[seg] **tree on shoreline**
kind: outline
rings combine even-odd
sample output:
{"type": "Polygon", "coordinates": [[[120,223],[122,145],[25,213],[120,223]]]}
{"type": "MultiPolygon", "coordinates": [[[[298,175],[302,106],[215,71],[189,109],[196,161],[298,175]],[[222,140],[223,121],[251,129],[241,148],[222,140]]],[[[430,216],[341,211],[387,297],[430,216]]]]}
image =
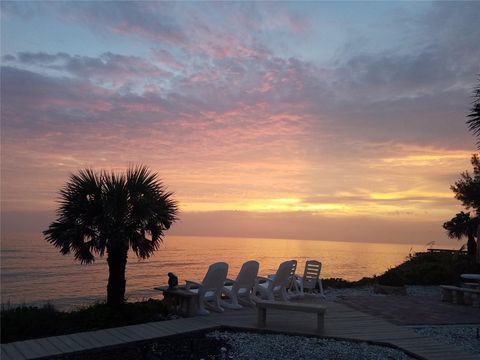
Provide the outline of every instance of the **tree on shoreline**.
{"type": "Polygon", "coordinates": [[[474,209],[478,217],[480,214],[480,159],[478,154],[473,154],[471,159],[471,163],[473,167],[473,173],[471,174],[467,171],[463,172],[460,179],[456,181],[454,185],[451,186],[451,190],[455,193],[455,198],[462,202],[462,205],[468,209],[474,209]]]}
{"type": "Polygon", "coordinates": [[[75,259],[85,264],[92,263],[95,259],[94,253],[102,258],[106,252],[109,271],[107,290],[107,304],[114,305],[123,303],[126,285],[125,272],[129,248],[141,259],[149,258],[160,246],[165,232],[177,219],[177,204],[171,197],[172,193],[166,191],[157,175],[144,166],[138,166],[127,170],[125,175],[102,171],[98,173],[90,169],[81,170],[77,175],[71,175],[70,179],[60,192],[59,207],[57,211],[57,218],[44,233],[46,240],[58,248],[63,255],[73,252],[75,259]]]}
{"type": "Polygon", "coordinates": [[[461,178],[454,183],[450,188],[455,194],[455,198],[459,200],[466,209],[471,209],[476,212],[472,218],[469,213],[460,212],[453,218],[442,225],[446,229],[449,237],[460,239],[465,236],[468,238],[467,246],[468,254],[475,255],[478,247],[478,233],[480,225],[480,160],[478,154],[472,154],[471,163],[473,167],[473,173],[466,171],[461,174],[461,178]]]}
{"type": "MultiPolygon", "coordinates": [[[[449,237],[459,239],[466,235],[468,239],[467,246],[468,254],[475,255],[476,252],[477,262],[480,263],[480,160],[478,154],[473,154],[471,160],[473,167],[473,175],[466,171],[461,174],[461,178],[454,183],[450,188],[455,194],[455,198],[461,201],[466,208],[475,210],[475,217],[470,217],[470,213],[461,212],[449,221],[444,223],[443,226],[447,231],[449,237]],[[475,243],[475,237],[478,239],[475,243]]],[[[477,145],[480,150],[480,76],[479,79],[479,84],[474,90],[473,95],[474,99],[470,114],[466,115],[469,119],[466,122],[470,131],[477,137],[477,145]]]]}
{"type": "Polygon", "coordinates": [[[463,238],[463,237],[467,237],[467,253],[470,255],[475,255],[477,250],[477,244],[475,240],[478,223],[478,217],[470,217],[470,213],[465,213],[462,211],[453,218],[443,224],[443,228],[447,230],[449,238],[455,238],[459,240],[463,238]]]}

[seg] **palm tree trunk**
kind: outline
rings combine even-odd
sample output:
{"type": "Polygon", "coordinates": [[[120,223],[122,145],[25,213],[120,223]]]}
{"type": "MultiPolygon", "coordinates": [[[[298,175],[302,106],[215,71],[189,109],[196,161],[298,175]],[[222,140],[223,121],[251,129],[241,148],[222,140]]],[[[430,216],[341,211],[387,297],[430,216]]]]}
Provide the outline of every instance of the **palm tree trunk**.
{"type": "Polygon", "coordinates": [[[126,248],[119,248],[107,249],[108,255],[107,261],[109,268],[109,275],[107,289],[107,304],[112,305],[116,305],[123,304],[125,300],[124,296],[125,294],[126,284],[125,273],[127,261],[128,251],[128,247],[126,248]]]}
{"type": "Polygon", "coordinates": [[[480,220],[477,227],[477,251],[476,260],[479,265],[480,263],[480,220]]]}

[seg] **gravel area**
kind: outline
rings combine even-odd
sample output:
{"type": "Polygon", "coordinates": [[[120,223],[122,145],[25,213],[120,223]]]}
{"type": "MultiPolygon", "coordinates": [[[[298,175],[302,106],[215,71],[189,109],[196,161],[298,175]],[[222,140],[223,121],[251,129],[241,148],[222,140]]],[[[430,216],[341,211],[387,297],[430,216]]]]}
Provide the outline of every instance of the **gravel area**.
{"type": "Polygon", "coordinates": [[[480,356],[480,324],[475,325],[450,325],[428,326],[416,326],[412,328],[415,332],[435,339],[440,342],[454,345],[461,348],[465,351],[480,356]]]}
{"type": "Polygon", "coordinates": [[[259,359],[264,360],[319,359],[354,360],[381,360],[390,359],[401,360],[414,359],[403,352],[397,349],[360,342],[344,341],[321,338],[314,338],[276,334],[266,334],[235,332],[224,332],[216,331],[206,335],[226,343],[228,345],[220,349],[223,354],[222,359],[249,360],[259,359]]]}

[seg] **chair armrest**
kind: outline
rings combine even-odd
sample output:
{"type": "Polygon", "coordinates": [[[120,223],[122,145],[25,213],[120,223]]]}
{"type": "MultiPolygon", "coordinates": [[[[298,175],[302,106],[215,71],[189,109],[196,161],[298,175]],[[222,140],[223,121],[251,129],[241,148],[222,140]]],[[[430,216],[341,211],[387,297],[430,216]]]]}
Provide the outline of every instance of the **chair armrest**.
{"type": "Polygon", "coordinates": [[[194,281],[186,280],[186,286],[185,286],[187,290],[191,288],[198,288],[202,286],[203,285],[199,283],[194,281]]]}
{"type": "Polygon", "coordinates": [[[273,280],[266,277],[258,276],[257,276],[255,280],[255,285],[259,285],[258,284],[272,281],[273,280]]]}
{"type": "Polygon", "coordinates": [[[236,282],[232,279],[227,278],[224,283],[224,286],[231,286],[236,282]]]}

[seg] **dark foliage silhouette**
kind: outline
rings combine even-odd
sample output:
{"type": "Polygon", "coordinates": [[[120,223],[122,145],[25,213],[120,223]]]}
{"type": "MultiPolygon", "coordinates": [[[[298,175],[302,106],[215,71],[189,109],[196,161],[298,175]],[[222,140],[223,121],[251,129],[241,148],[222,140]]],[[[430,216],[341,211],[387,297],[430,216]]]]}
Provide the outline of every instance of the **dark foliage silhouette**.
{"type": "Polygon", "coordinates": [[[478,138],[477,142],[477,146],[480,150],[480,77],[479,79],[479,84],[474,90],[474,99],[471,111],[467,116],[468,116],[467,124],[471,132],[478,138]]]}
{"type": "Polygon", "coordinates": [[[453,218],[442,225],[446,229],[449,237],[460,239],[463,237],[468,237],[467,246],[468,254],[475,255],[478,244],[475,239],[478,235],[480,222],[479,218],[480,214],[480,160],[477,154],[473,154],[471,160],[473,167],[473,173],[466,171],[462,173],[460,179],[455,182],[450,188],[455,194],[455,198],[461,201],[462,205],[468,209],[472,209],[476,212],[472,218],[469,213],[460,212],[453,218]]]}
{"type": "Polygon", "coordinates": [[[470,217],[470,213],[466,213],[462,211],[453,218],[443,224],[443,228],[447,231],[449,237],[451,238],[462,239],[463,237],[467,237],[467,251],[469,255],[475,255],[477,248],[477,244],[475,240],[476,231],[479,224],[478,217],[470,217]]]}
{"type": "Polygon", "coordinates": [[[157,175],[144,166],[137,166],[127,170],[126,174],[109,173],[105,171],[97,172],[90,169],[81,170],[78,174],[72,175],[60,193],[59,207],[57,211],[57,218],[44,233],[46,240],[58,248],[63,255],[73,253],[75,259],[87,264],[95,261],[95,255],[102,257],[106,252],[109,271],[107,290],[107,304],[123,304],[126,285],[125,275],[128,253],[130,249],[140,258],[149,258],[160,246],[165,232],[177,218],[177,203],[171,198],[172,193],[166,191],[157,175]]]}
{"type": "Polygon", "coordinates": [[[478,154],[473,154],[471,159],[471,163],[473,167],[473,174],[466,171],[462,173],[460,179],[456,181],[454,185],[451,186],[451,190],[455,193],[455,198],[461,201],[466,208],[475,210],[477,216],[480,216],[480,159],[478,154]]]}

